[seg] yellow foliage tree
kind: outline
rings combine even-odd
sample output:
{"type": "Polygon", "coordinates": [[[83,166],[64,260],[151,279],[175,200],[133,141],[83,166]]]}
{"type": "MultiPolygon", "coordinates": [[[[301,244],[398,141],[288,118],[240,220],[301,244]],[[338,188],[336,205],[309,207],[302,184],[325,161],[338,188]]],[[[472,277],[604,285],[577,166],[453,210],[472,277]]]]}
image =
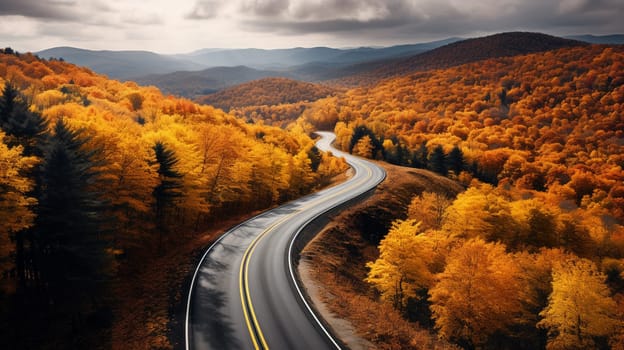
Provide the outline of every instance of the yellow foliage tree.
{"type": "Polygon", "coordinates": [[[10,148],[3,142],[5,135],[0,129],[0,270],[5,271],[12,266],[10,256],[13,249],[11,242],[10,235],[31,226],[35,216],[30,207],[37,203],[35,199],[28,196],[27,193],[32,190],[34,185],[32,180],[22,175],[22,173],[32,168],[37,162],[37,158],[33,157],[22,157],[22,146],[10,148]]]}
{"type": "Polygon", "coordinates": [[[449,254],[445,270],[437,276],[437,283],[430,291],[431,308],[436,327],[443,338],[471,347],[478,347],[486,343],[490,335],[498,331],[506,331],[511,326],[518,322],[524,312],[522,300],[522,286],[519,269],[511,256],[505,252],[505,246],[498,243],[487,243],[481,239],[471,239],[449,254]]]}
{"type": "Polygon", "coordinates": [[[353,149],[353,154],[363,157],[367,158],[371,158],[373,154],[373,145],[370,136],[366,135],[365,135],[356,143],[353,149]]]}
{"type": "Polygon", "coordinates": [[[370,269],[366,281],[374,285],[381,293],[383,299],[391,302],[396,309],[403,310],[409,298],[416,298],[418,289],[425,289],[430,287],[433,281],[433,276],[430,270],[433,252],[433,242],[426,236],[420,232],[420,224],[414,220],[398,220],[393,223],[392,227],[386,236],[379,244],[380,256],[375,262],[369,262],[366,266],[370,269]]]}
{"type": "Polygon", "coordinates": [[[442,223],[446,215],[446,209],[451,205],[451,200],[442,194],[431,192],[424,192],[420,195],[413,198],[408,208],[408,218],[418,220],[420,221],[423,230],[432,229],[437,229],[441,228],[442,223]]]}
{"type": "Polygon", "coordinates": [[[594,263],[588,260],[572,256],[564,262],[553,267],[552,293],[549,298],[549,305],[539,314],[544,318],[538,323],[538,327],[548,329],[549,337],[547,349],[583,349],[594,348],[596,337],[609,337],[624,325],[615,313],[617,304],[610,296],[610,292],[605,283],[606,276],[598,271],[594,263]]]}
{"type": "Polygon", "coordinates": [[[503,234],[502,230],[508,228],[510,213],[508,202],[503,197],[496,193],[496,190],[492,186],[483,184],[477,187],[472,187],[460,194],[447,211],[447,215],[444,221],[443,228],[452,234],[460,237],[467,238],[483,237],[489,240],[499,239],[503,234]],[[499,223],[504,223],[504,225],[499,225],[499,223]]]}

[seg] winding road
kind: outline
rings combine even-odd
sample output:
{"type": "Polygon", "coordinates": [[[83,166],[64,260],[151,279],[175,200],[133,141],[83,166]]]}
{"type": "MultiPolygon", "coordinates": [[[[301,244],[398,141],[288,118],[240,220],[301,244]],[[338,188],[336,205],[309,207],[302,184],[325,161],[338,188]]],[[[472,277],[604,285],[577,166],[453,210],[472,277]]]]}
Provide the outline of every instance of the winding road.
{"type": "Polygon", "coordinates": [[[334,149],[330,146],[335,137],[332,133],[318,132],[321,138],[317,143],[317,148],[345,158],[354,171],[354,175],[344,183],[304,197],[263,213],[235,227],[227,232],[206,251],[193,276],[187,302],[185,330],[185,349],[340,349],[340,345],[331,335],[304,297],[303,287],[296,277],[296,243],[304,227],[315,219],[333,209],[375,188],[385,177],[385,171],[375,164],[334,149]]]}

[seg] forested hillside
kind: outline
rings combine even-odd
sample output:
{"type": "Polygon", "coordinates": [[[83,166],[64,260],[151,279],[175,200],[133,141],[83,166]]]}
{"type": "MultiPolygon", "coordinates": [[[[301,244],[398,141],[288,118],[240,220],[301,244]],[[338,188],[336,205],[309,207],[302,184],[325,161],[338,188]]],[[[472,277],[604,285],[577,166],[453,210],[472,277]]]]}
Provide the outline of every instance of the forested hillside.
{"type": "Polygon", "coordinates": [[[428,71],[386,81],[374,87],[350,90],[343,97],[316,101],[315,112],[306,114],[308,120],[318,125],[335,125],[338,143],[343,149],[405,165],[430,168],[442,174],[450,173],[468,186],[473,177],[490,184],[509,184],[520,189],[544,191],[576,205],[596,203],[608,209],[613,216],[623,220],[622,204],[623,124],[621,114],[624,98],[623,47],[592,46],[567,49],[532,55],[488,60],[449,69],[428,71]]]}
{"type": "Polygon", "coordinates": [[[418,168],[426,168],[461,182],[468,189],[454,198],[432,193],[419,194],[387,232],[382,232],[369,242],[379,246],[379,256],[369,263],[368,281],[378,294],[404,316],[463,348],[516,348],[521,349],[622,348],[624,323],[624,124],[622,118],[624,98],[624,46],[580,46],[534,54],[490,59],[450,68],[429,70],[388,80],[369,88],[357,88],[337,97],[317,101],[302,118],[320,127],[335,125],[338,146],[355,154],[418,168]]]}
{"type": "MultiPolygon", "coordinates": [[[[211,95],[204,96],[197,101],[219,107],[244,120],[251,122],[258,122],[268,125],[284,128],[292,124],[307,110],[311,108],[315,100],[337,94],[340,90],[317,84],[308,83],[284,78],[266,78],[229,88],[211,95]]],[[[310,129],[303,126],[306,130],[310,129]]]]}
{"type": "Polygon", "coordinates": [[[201,106],[184,99],[163,96],[157,89],[109,80],[90,71],[58,60],[42,60],[30,54],[17,54],[6,48],[0,55],[0,221],[0,269],[2,273],[0,299],[2,339],[5,346],[64,348],[110,347],[110,327],[116,316],[113,312],[117,296],[111,293],[111,285],[125,289],[116,282],[117,272],[138,267],[188,239],[190,234],[231,216],[269,207],[311,191],[346,168],[341,161],[318,152],[311,139],[297,127],[287,132],[277,128],[247,123],[210,106],[201,106]]]}
{"type": "Polygon", "coordinates": [[[231,87],[215,93],[203,96],[197,99],[198,102],[207,104],[227,110],[243,107],[286,104],[302,101],[314,101],[327,96],[334,94],[336,90],[325,86],[283,78],[265,78],[231,87]]]}

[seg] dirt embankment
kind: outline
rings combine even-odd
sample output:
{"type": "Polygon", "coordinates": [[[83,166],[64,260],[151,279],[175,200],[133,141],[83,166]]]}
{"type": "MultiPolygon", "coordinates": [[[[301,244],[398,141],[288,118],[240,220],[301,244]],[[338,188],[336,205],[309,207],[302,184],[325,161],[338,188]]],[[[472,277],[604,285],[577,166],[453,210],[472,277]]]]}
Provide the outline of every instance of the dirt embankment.
{"type": "Polygon", "coordinates": [[[387,171],[387,178],[369,198],[337,215],[332,221],[303,251],[299,270],[305,286],[320,311],[345,343],[352,349],[399,349],[403,348],[436,349],[449,349],[454,347],[438,340],[435,335],[413,323],[404,320],[396,310],[386,303],[380,302],[375,292],[364,280],[367,273],[366,262],[375,260],[378,256],[377,244],[387,232],[393,220],[406,217],[406,209],[413,197],[425,191],[443,193],[453,197],[464,189],[460,185],[448,179],[425,170],[400,167],[380,163],[387,171]]]}

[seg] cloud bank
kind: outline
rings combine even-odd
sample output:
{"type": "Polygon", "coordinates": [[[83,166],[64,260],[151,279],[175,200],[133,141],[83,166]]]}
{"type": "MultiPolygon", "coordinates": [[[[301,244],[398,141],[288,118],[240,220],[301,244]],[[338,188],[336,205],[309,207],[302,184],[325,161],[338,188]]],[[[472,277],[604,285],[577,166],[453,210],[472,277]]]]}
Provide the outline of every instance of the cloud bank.
{"type": "Polygon", "coordinates": [[[177,0],[173,2],[169,0],[1,0],[0,5],[0,28],[7,29],[0,34],[2,41],[17,47],[40,49],[63,44],[85,47],[84,43],[89,42],[91,48],[130,49],[145,49],[163,52],[188,51],[203,47],[267,47],[384,45],[421,42],[455,36],[467,37],[506,31],[538,31],[556,35],[624,33],[624,2],[620,0],[484,0],[474,1],[452,0],[177,0]]]}

